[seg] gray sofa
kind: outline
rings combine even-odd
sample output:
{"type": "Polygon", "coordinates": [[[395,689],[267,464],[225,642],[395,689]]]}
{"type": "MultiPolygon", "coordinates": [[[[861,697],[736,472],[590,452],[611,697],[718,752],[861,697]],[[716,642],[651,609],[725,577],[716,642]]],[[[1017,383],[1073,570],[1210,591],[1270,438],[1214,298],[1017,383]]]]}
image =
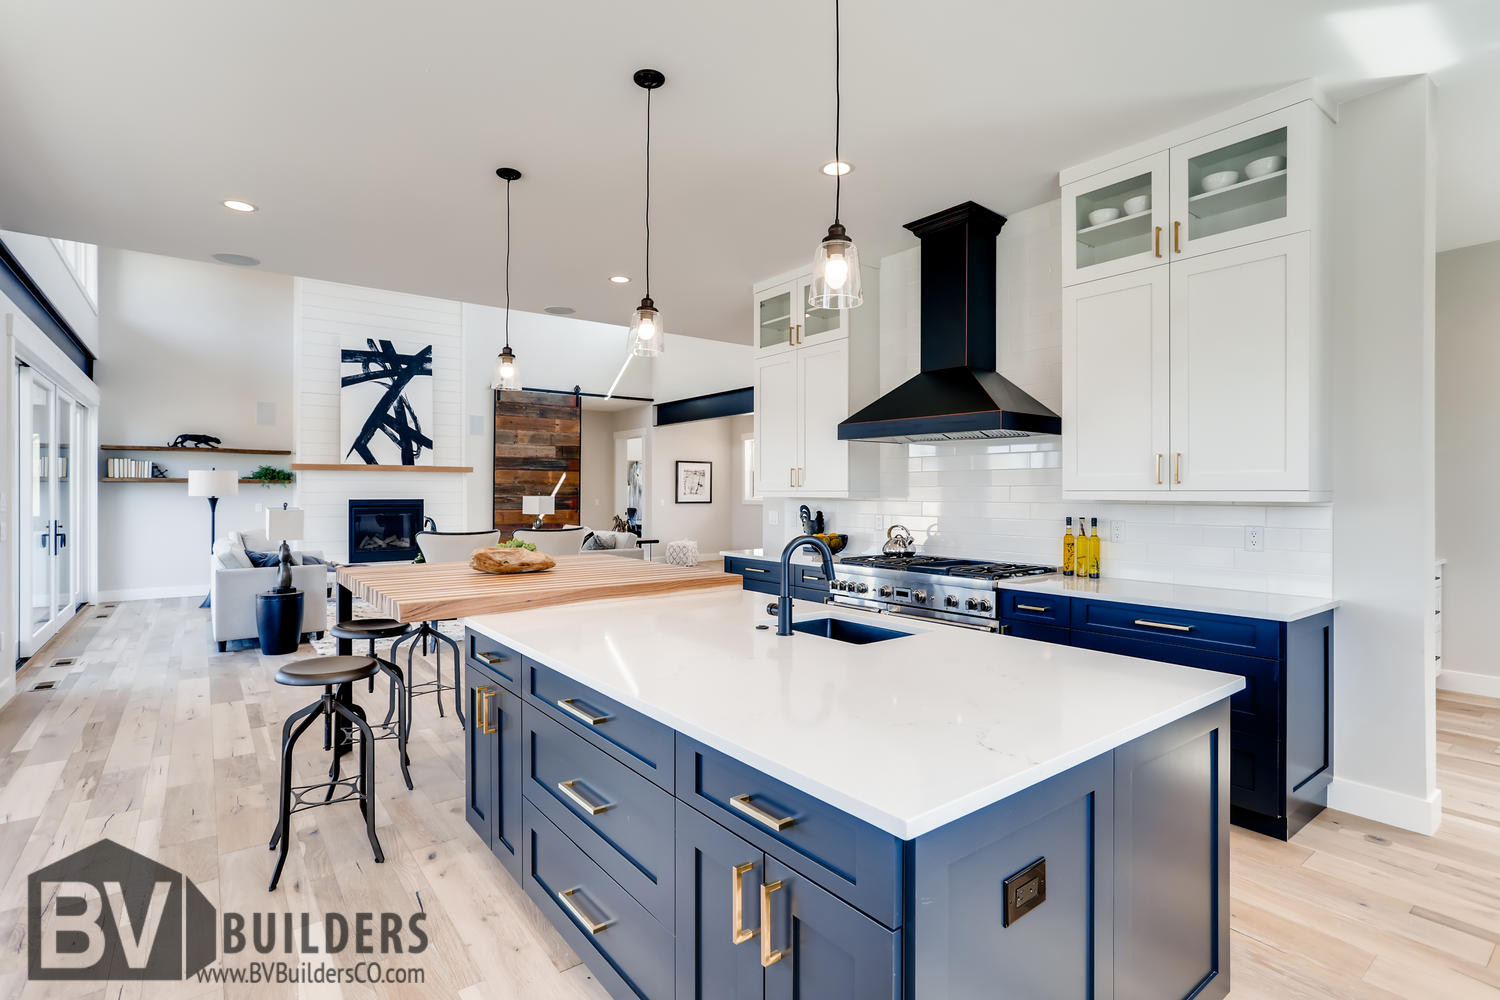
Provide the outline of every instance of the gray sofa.
{"type": "MultiPolygon", "coordinates": [[[[213,638],[221,652],[226,650],[228,642],[238,640],[258,640],[255,597],[276,587],[278,567],[254,567],[245,551],[267,552],[276,549],[265,536],[244,532],[232,532],[228,537],[215,543],[211,560],[211,617],[213,638]]],[[[328,628],[328,565],[320,563],[300,564],[303,555],[321,556],[316,552],[293,552],[292,585],[303,593],[301,633],[320,635],[328,628]]]]}

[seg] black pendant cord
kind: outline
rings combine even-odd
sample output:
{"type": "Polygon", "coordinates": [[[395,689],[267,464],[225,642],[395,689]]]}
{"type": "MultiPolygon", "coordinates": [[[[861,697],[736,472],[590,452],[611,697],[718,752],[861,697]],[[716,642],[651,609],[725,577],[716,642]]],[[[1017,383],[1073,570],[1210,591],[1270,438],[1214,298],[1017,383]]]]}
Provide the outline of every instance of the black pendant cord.
{"type": "Polygon", "coordinates": [[[506,246],[505,269],[505,347],[508,352],[510,347],[508,338],[510,311],[510,272],[511,250],[511,180],[507,177],[506,182],[506,246]]]}
{"type": "Polygon", "coordinates": [[[645,204],[645,298],[650,299],[650,264],[651,260],[650,243],[650,207],[651,185],[650,179],[651,159],[650,153],[651,147],[651,89],[647,89],[646,140],[646,162],[645,179],[646,183],[645,204]]]}
{"type": "Polygon", "coordinates": [[[840,222],[842,162],[840,158],[841,102],[841,48],[840,5],[839,0],[835,0],[835,34],[836,42],[835,65],[835,86],[836,104],[835,127],[835,162],[836,194],[835,225],[840,222]]]}

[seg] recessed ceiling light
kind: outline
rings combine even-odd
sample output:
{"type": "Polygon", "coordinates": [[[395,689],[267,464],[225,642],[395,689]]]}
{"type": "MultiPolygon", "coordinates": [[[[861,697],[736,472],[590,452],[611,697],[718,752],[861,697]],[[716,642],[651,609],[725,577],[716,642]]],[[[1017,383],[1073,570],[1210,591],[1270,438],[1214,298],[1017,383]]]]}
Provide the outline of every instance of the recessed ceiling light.
{"type": "Polygon", "coordinates": [[[243,213],[252,213],[258,210],[256,205],[245,201],[234,199],[229,199],[222,202],[224,207],[233,211],[243,213]]]}
{"type": "Polygon", "coordinates": [[[609,280],[613,283],[618,284],[625,284],[630,282],[631,280],[628,276],[622,275],[612,275],[609,280]]]}
{"type": "Polygon", "coordinates": [[[852,166],[845,161],[837,160],[826,162],[821,168],[821,172],[826,175],[831,176],[839,176],[849,174],[852,170],[852,166]]]}
{"type": "Polygon", "coordinates": [[[235,266],[250,267],[257,266],[262,262],[258,259],[244,254],[221,252],[212,255],[213,259],[222,263],[235,266]]]}
{"type": "Polygon", "coordinates": [[[551,306],[545,307],[544,311],[550,314],[557,315],[570,315],[576,312],[575,308],[564,306],[551,306]]]}

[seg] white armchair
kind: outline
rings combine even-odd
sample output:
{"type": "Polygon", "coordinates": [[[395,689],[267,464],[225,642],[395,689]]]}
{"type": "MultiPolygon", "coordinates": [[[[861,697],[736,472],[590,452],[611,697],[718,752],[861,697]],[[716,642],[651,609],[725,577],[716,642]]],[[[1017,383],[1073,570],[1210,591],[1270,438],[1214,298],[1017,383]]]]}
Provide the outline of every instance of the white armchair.
{"type": "MultiPolygon", "coordinates": [[[[211,560],[211,617],[213,637],[220,651],[224,651],[231,640],[258,639],[255,596],[272,590],[276,585],[279,567],[254,567],[237,538],[216,543],[211,560]]],[[[328,566],[322,563],[291,566],[293,586],[303,593],[302,619],[299,632],[321,634],[328,628],[328,566]]],[[[254,551],[271,551],[268,542],[266,548],[254,551]]]]}

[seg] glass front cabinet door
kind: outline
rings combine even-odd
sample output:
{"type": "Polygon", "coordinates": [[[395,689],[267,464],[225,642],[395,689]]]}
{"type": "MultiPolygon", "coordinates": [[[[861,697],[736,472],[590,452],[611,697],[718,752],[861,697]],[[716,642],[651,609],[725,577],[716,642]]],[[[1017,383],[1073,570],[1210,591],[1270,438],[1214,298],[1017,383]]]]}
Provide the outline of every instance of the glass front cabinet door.
{"type": "Polygon", "coordinates": [[[758,356],[764,357],[792,350],[795,345],[795,328],[798,322],[795,298],[798,290],[796,282],[786,282],[759,292],[755,294],[756,350],[758,356]]]}
{"type": "Polygon", "coordinates": [[[1169,251],[1166,232],[1169,208],[1168,181],[1168,153],[1162,152],[1093,175],[1068,185],[1063,192],[1063,281],[1065,285],[1117,275],[1166,261],[1169,251]]]}
{"type": "Polygon", "coordinates": [[[796,297],[801,314],[794,332],[794,339],[798,346],[811,345],[845,338],[848,334],[847,310],[815,308],[808,304],[812,281],[811,276],[797,279],[796,286],[796,297]]]}
{"type": "Polygon", "coordinates": [[[1316,106],[1310,101],[1176,146],[1171,150],[1173,257],[1195,256],[1310,229],[1310,193],[1317,170],[1315,145],[1309,141],[1316,106]]]}

